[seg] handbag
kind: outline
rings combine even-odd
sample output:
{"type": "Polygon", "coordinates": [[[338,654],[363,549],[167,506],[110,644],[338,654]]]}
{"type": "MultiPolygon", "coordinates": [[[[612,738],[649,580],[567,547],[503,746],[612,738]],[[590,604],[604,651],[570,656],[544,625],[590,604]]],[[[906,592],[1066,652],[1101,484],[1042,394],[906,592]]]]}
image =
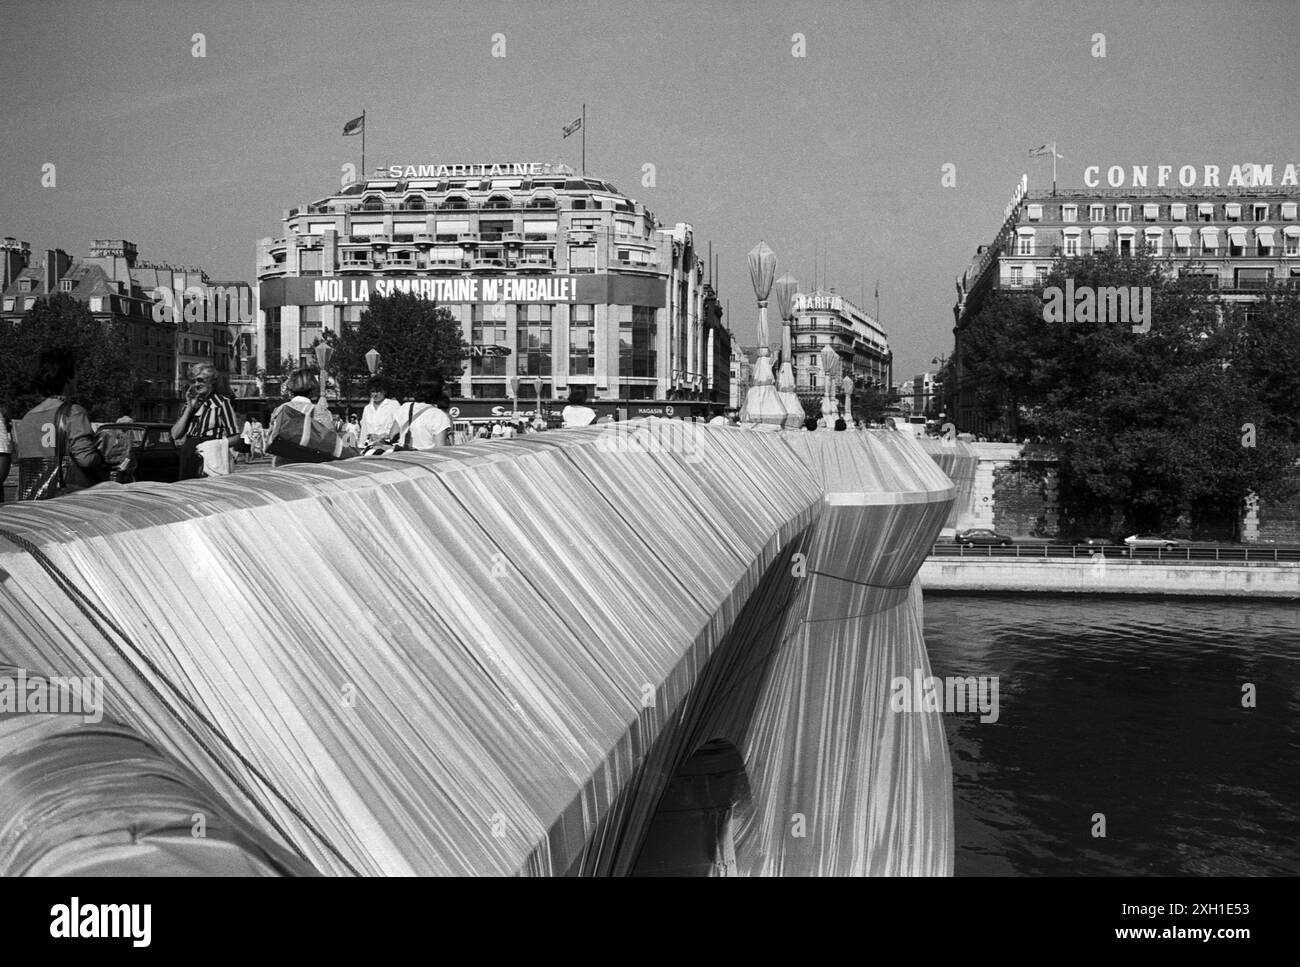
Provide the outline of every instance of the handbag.
{"type": "Polygon", "coordinates": [[[21,501],[49,499],[66,494],[67,478],[65,461],[69,459],[67,452],[67,438],[72,402],[65,399],[56,412],[54,421],[55,433],[55,457],[33,457],[21,458],[17,461],[19,470],[19,483],[17,499],[21,501]]]}
{"type": "Polygon", "coordinates": [[[199,442],[195,448],[203,460],[203,474],[212,477],[229,475],[232,471],[232,455],[230,446],[227,439],[223,437],[216,438],[199,442]]]}
{"type": "Polygon", "coordinates": [[[323,427],[314,420],[311,413],[304,413],[286,404],[276,411],[271,421],[270,436],[264,451],[287,462],[300,462],[317,463],[349,458],[357,455],[357,448],[345,446],[340,436],[331,429],[323,427]]]}

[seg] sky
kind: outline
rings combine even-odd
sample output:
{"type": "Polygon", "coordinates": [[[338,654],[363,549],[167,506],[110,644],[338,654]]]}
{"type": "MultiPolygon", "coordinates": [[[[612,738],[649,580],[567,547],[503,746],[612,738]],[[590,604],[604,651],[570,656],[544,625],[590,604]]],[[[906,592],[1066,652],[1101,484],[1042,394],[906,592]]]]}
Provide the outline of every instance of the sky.
{"type": "Polygon", "coordinates": [[[808,290],[816,279],[875,313],[874,287],[900,382],[951,350],[954,284],[980,244],[990,243],[1022,172],[1033,190],[1050,187],[1050,158],[1028,158],[1029,148],[1057,140],[1059,185],[1080,188],[1085,165],[1173,164],[1300,163],[1300,87],[1295,80],[1300,2],[927,2],[734,2],[320,2],[7,2],[0,16],[5,42],[0,68],[5,125],[0,144],[0,234],[83,256],[93,238],[130,238],[144,259],[200,266],[213,278],[254,281],[256,240],[282,234],[282,212],[335,192],[345,163],[360,164],[360,138],[340,136],[344,122],[367,110],[367,165],[541,160],[581,166],[580,138],[561,139],[561,128],[587,110],[587,170],[647,205],[666,224],[689,223],[701,250],[713,243],[728,323],[746,345],[755,342],[757,311],[744,256],[762,239],[808,290]],[[48,164],[54,164],[54,187],[41,185],[48,164]],[[646,164],[654,165],[654,186],[643,183],[646,164]],[[192,55],[200,32],[206,57],[192,55]],[[799,33],[807,56],[793,56],[799,33]]]}

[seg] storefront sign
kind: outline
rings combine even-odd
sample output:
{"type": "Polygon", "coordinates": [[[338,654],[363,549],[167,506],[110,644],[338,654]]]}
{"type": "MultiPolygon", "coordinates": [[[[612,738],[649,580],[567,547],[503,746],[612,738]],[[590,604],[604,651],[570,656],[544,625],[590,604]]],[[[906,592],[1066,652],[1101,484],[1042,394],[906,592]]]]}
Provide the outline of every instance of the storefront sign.
{"type": "MultiPolygon", "coordinates": [[[[1206,164],[1199,167],[1195,165],[1133,165],[1129,169],[1116,164],[1106,167],[1106,184],[1111,188],[1173,187],[1175,177],[1180,188],[1261,187],[1273,187],[1275,165],[1247,163],[1224,166],[1206,164]],[[1154,186],[1150,184],[1152,166],[1155,170],[1154,186]]],[[[1280,175],[1279,186],[1299,186],[1297,164],[1278,166],[1280,175]]],[[[1083,181],[1086,188],[1100,187],[1102,165],[1091,165],[1084,169],[1083,181]]]]}
{"type": "Polygon", "coordinates": [[[574,173],[572,168],[564,164],[511,162],[507,163],[393,165],[377,169],[378,175],[396,179],[429,178],[463,178],[528,177],[542,175],[570,175],[574,173]]]}

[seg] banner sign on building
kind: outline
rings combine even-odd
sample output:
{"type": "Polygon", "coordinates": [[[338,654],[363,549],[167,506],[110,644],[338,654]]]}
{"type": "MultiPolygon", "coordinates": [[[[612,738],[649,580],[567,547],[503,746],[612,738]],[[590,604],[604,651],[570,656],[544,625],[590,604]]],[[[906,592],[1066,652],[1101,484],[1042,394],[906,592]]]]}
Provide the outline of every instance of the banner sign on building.
{"type": "Polygon", "coordinates": [[[571,303],[577,301],[577,278],[573,276],[545,276],[517,277],[492,277],[404,278],[384,277],[284,278],[285,304],[367,304],[372,295],[388,297],[398,293],[406,293],[441,303],[571,303]]]}
{"type": "Polygon", "coordinates": [[[407,293],[442,304],[611,304],[636,305],[660,308],[666,306],[666,287],[662,278],[582,274],[578,275],[511,276],[457,276],[433,278],[369,276],[315,277],[292,277],[262,281],[259,285],[259,308],[264,309],[285,306],[326,305],[366,305],[371,297],[407,293]]]}

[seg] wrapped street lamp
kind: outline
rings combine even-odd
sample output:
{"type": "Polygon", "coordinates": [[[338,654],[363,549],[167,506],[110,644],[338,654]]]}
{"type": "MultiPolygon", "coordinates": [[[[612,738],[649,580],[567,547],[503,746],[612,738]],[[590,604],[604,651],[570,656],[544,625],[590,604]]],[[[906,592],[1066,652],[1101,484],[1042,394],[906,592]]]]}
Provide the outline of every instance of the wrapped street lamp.
{"type": "Polygon", "coordinates": [[[824,394],[822,404],[822,416],[827,420],[828,424],[832,424],[838,415],[837,407],[833,395],[833,387],[842,370],[842,362],[838,354],[830,345],[823,347],[820,354],[823,371],[824,394]]]}
{"type": "Polygon", "coordinates": [[[750,274],[759,309],[758,356],[753,370],[752,379],[740,417],[742,422],[765,423],[781,426],[785,424],[787,411],[778,394],[773,376],[769,348],[769,335],[767,321],[767,300],[773,284],[777,265],[775,253],[761,241],[748,255],[750,274]]]}
{"type": "Polygon", "coordinates": [[[782,359],[777,380],[778,396],[786,410],[786,419],[783,425],[788,429],[798,429],[803,425],[805,418],[804,410],[795,392],[795,381],[792,366],[792,339],[793,299],[799,283],[791,274],[787,273],[775,282],[778,311],[783,321],[782,330],[782,359]]]}

